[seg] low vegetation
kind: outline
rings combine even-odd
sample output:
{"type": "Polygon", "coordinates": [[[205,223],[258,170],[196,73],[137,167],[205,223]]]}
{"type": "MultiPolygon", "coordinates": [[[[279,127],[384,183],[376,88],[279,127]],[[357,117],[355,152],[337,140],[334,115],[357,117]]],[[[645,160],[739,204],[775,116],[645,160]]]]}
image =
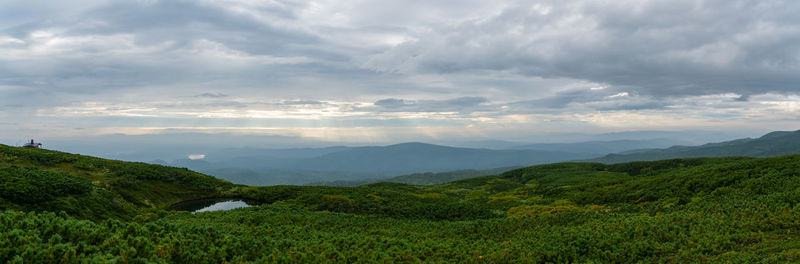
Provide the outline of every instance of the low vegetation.
{"type": "Polygon", "coordinates": [[[235,185],[181,169],[135,163],[111,161],[47,151],[10,148],[0,151],[0,194],[5,211],[0,212],[0,263],[102,262],[148,263],[336,262],[345,263],[424,262],[443,263],[686,263],[701,262],[724,263],[800,263],[800,159],[800,155],[770,158],[714,158],[680,159],[607,165],[598,163],[560,163],[516,169],[494,176],[487,176],[428,186],[393,183],[378,183],[356,187],[294,186],[251,187],[235,185]],[[218,212],[192,213],[163,211],[172,201],[213,196],[241,197],[261,202],[261,206],[218,212]],[[37,156],[54,153],[61,156],[57,162],[40,162],[37,156]],[[98,210],[104,213],[88,213],[84,210],[98,210]]]}

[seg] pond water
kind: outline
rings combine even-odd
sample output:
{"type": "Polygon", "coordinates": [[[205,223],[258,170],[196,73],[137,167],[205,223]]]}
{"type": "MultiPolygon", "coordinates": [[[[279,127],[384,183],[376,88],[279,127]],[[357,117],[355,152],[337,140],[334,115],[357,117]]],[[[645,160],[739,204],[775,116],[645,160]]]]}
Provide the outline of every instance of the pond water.
{"type": "Polygon", "coordinates": [[[189,211],[193,213],[212,211],[222,211],[253,206],[257,204],[253,201],[241,199],[234,199],[226,198],[224,199],[205,199],[184,201],[174,204],[169,208],[170,210],[185,211],[189,211]]]}

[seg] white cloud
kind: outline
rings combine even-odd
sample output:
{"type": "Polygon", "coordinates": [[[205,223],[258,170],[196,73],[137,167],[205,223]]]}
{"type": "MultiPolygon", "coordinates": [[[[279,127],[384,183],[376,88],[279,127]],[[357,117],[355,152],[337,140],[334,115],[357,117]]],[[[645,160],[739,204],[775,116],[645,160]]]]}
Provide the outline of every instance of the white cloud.
{"type": "Polygon", "coordinates": [[[628,97],[629,95],[629,93],[627,92],[620,92],[622,93],[618,93],[613,95],[607,96],[607,98],[613,98],[624,97],[628,97]]]}

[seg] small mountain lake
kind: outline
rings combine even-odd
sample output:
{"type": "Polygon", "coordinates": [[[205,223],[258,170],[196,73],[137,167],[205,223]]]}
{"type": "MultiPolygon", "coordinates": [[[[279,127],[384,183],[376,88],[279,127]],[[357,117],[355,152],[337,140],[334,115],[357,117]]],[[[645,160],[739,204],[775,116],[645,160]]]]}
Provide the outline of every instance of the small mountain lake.
{"type": "Polygon", "coordinates": [[[194,213],[212,211],[223,211],[253,206],[259,204],[254,201],[250,200],[235,198],[215,198],[211,199],[205,199],[191,200],[179,202],[170,206],[168,210],[181,211],[188,211],[194,213]]]}

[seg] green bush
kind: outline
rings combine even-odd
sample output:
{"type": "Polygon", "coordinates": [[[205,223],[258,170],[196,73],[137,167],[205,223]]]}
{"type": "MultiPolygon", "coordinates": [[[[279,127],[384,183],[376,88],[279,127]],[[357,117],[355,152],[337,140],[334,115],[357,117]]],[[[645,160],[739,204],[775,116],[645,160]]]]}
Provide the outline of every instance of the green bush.
{"type": "Polygon", "coordinates": [[[91,191],[93,187],[90,181],[62,173],[46,171],[36,169],[26,168],[6,167],[8,168],[0,168],[0,196],[4,199],[19,203],[30,204],[50,200],[60,196],[85,194],[91,191]]]}

